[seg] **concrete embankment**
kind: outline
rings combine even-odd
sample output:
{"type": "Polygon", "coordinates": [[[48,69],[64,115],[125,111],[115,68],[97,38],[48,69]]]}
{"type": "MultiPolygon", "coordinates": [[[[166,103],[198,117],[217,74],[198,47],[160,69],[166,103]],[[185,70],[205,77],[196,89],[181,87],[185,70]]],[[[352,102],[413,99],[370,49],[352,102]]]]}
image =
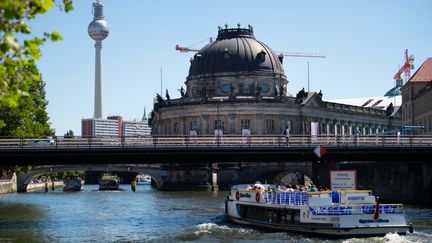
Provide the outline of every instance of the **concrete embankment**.
{"type": "Polygon", "coordinates": [[[54,187],[56,188],[59,187],[63,187],[64,184],[63,181],[56,181],[54,182],[45,182],[35,183],[31,183],[27,185],[27,192],[38,190],[44,190],[46,186],[46,183],[47,183],[48,189],[48,190],[52,190],[52,183],[54,183],[54,187]]]}
{"type": "Polygon", "coordinates": [[[12,176],[6,178],[2,178],[0,181],[0,194],[11,193],[13,193],[17,191],[17,180],[15,172],[12,176]]]}

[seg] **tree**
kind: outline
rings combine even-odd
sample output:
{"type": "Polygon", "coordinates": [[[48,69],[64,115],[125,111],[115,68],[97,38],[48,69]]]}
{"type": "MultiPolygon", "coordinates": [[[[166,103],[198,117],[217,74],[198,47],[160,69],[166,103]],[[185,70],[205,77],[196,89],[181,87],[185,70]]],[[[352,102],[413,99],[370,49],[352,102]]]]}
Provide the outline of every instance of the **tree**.
{"type": "MultiPolygon", "coordinates": [[[[50,127],[49,118],[46,109],[48,102],[45,98],[46,95],[45,90],[45,84],[43,80],[35,80],[28,86],[28,94],[18,99],[17,106],[9,106],[6,104],[0,104],[0,120],[4,120],[5,124],[0,130],[0,136],[28,137],[43,136],[49,136],[54,134],[54,130],[50,127]]],[[[37,69],[34,64],[32,68],[37,69]]]]}
{"type": "MultiPolygon", "coordinates": [[[[34,19],[37,15],[45,13],[56,5],[66,12],[73,10],[72,0],[1,0],[0,3],[0,95],[0,105],[8,107],[16,107],[20,98],[24,96],[28,96],[29,89],[33,82],[41,80],[41,76],[34,62],[41,57],[41,47],[47,40],[56,41],[63,39],[57,31],[45,32],[43,37],[39,37],[27,38],[31,34],[31,30],[27,23],[29,20],[34,19]],[[21,43],[17,39],[16,35],[20,35],[21,43]]],[[[5,125],[4,121],[0,120],[0,127],[5,125]]]]}
{"type": "Polygon", "coordinates": [[[68,130],[64,135],[64,138],[74,138],[74,132],[72,130],[68,130]]]}

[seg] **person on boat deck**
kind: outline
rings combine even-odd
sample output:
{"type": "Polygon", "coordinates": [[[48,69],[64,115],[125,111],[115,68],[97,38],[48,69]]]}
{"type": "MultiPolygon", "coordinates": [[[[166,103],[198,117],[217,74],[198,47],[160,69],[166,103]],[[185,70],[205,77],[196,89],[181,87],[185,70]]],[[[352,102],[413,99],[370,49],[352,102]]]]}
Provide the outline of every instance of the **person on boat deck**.
{"type": "Polygon", "coordinates": [[[310,192],[317,192],[318,190],[316,186],[314,185],[312,185],[311,189],[310,187],[310,192]]]}

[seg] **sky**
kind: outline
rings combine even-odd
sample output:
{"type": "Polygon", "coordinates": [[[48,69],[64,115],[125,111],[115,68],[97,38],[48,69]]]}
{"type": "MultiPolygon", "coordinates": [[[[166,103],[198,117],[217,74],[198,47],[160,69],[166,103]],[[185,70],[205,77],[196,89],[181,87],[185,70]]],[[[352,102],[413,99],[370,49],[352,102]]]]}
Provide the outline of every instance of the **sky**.
{"type": "MultiPolygon", "coordinates": [[[[373,0],[357,1],[332,0],[324,1],[306,0],[302,1],[280,0],[269,1],[249,0],[188,1],[148,0],[103,0],[105,18],[110,28],[109,36],[103,41],[102,55],[103,99],[103,115],[122,115],[125,120],[141,120],[145,107],[148,113],[152,110],[154,97],[161,88],[161,67],[163,93],[168,88],[171,98],[181,97],[177,89],[184,85],[193,53],[181,53],[175,50],[175,45],[197,48],[203,47],[210,37],[216,38],[218,26],[236,27],[239,22],[243,28],[249,24],[253,25],[255,37],[278,52],[324,53],[326,59],[285,57],[283,66],[288,80],[288,92],[294,95],[302,88],[308,89],[308,72],[307,65],[309,61],[309,91],[322,91],[324,100],[382,96],[396,84],[392,77],[403,63],[405,48],[416,57],[414,63],[416,70],[432,53],[432,33],[430,28],[432,21],[432,0],[415,0],[411,1],[389,0],[377,1],[373,0]]],[[[43,55],[38,63],[46,88],[50,121],[58,136],[63,136],[70,128],[77,135],[81,135],[81,119],[94,117],[94,83],[95,55],[94,42],[87,33],[87,28],[93,17],[91,0],[74,0],[74,11],[67,13],[55,8],[29,22],[35,36],[47,31],[57,30],[65,40],[54,43],[46,43],[42,49],[43,55]]]]}

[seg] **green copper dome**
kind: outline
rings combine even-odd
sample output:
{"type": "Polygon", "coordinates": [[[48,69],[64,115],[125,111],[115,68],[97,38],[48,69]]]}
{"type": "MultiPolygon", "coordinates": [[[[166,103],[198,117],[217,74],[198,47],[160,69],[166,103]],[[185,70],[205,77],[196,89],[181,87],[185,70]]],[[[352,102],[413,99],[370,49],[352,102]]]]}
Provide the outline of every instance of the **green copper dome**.
{"type": "Polygon", "coordinates": [[[402,80],[396,80],[396,84],[393,88],[386,92],[384,96],[387,97],[392,97],[396,96],[401,95],[401,91],[400,90],[402,86],[402,80]]]}

